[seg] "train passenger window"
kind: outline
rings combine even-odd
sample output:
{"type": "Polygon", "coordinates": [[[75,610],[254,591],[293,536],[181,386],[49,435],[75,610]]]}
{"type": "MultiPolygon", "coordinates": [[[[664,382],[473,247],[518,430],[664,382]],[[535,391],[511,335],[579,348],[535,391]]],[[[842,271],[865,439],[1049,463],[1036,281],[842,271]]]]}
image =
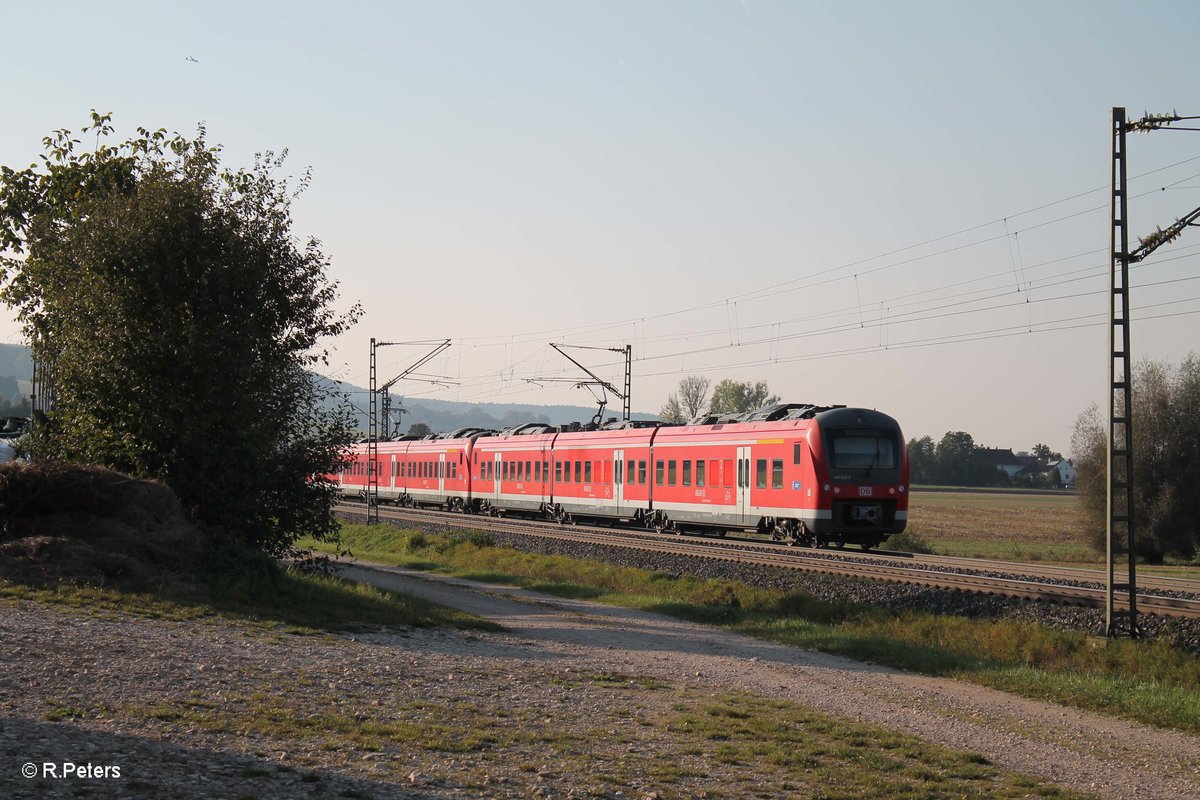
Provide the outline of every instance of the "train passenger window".
{"type": "Polygon", "coordinates": [[[676,484],[677,466],[677,462],[671,459],[668,463],[668,475],[667,482],[669,486],[673,486],[676,484]]]}
{"type": "Polygon", "coordinates": [[[756,488],[766,488],[767,484],[767,461],[764,459],[758,459],[756,462],[756,488]]]}
{"type": "Polygon", "coordinates": [[[691,480],[692,464],[691,460],[684,460],[682,463],[682,486],[691,486],[691,480]]]}
{"type": "Polygon", "coordinates": [[[578,460],[574,461],[574,482],[579,483],[582,481],[582,462],[578,460]]]}
{"type": "Polygon", "coordinates": [[[612,466],[611,462],[603,461],[605,462],[601,462],[603,469],[603,483],[607,485],[612,483],[612,466]]]}
{"type": "Polygon", "coordinates": [[[532,461],[526,461],[525,464],[524,475],[526,480],[532,480],[532,461]]]}
{"type": "Polygon", "coordinates": [[[662,460],[657,460],[655,466],[655,484],[660,486],[664,484],[665,476],[665,462],[662,460]]]}
{"type": "Polygon", "coordinates": [[[593,472],[592,467],[592,461],[584,461],[584,473],[583,482],[590,484],[592,481],[592,476],[593,472]]]}
{"type": "Polygon", "coordinates": [[[642,485],[647,484],[647,462],[644,460],[639,460],[638,463],[637,482],[642,485]]]}
{"type": "Polygon", "coordinates": [[[556,461],[555,464],[555,482],[562,482],[563,478],[562,462],[556,461]]]}
{"type": "Polygon", "coordinates": [[[783,459],[776,459],[772,461],[772,489],[783,489],[783,459]]]}
{"type": "Polygon", "coordinates": [[[696,465],[696,481],[695,485],[698,487],[705,487],[705,462],[702,460],[697,460],[696,465]]]}
{"type": "Polygon", "coordinates": [[[733,486],[734,476],[733,459],[726,459],[722,461],[722,484],[724,488],[732,488],[733,486]]]}
{"type": "Polygon", "coordinates": [[[794,446],[793,459],[793,463],[798,466],[801,462],[801,446],[798,442],[794,446]]]}

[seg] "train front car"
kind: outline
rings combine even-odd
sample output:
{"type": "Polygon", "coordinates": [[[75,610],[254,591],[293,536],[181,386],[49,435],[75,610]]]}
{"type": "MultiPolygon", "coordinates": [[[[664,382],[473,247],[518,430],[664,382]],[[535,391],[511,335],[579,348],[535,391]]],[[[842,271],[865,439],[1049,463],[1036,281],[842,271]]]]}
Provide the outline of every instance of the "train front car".
{"type": "Polygon", "coordinates": [[[902,533],[907,523],[909,467],[904,438],[897,422],[888,415],[869,409],[837,408],[818,413],[808,436],[819,493],[817,518],[812,523],[817,544],[857,544],[866,549],[882,544],[889,535],[902,533]]]}

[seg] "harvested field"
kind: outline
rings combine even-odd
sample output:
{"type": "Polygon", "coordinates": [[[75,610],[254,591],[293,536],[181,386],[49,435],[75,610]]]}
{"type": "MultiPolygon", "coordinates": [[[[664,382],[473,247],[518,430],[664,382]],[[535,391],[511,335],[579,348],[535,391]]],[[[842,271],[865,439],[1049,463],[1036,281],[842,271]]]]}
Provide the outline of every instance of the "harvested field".
{"type": "Polygon", "coordinates": [[[1089,545],[1091,537],[1074,495],[1031,493],[1027,494],[953,491],[924,491],[917,489],[910,497],[910,530],[930,543],[939,554],[1015,560],[1079,563],[1097,563],[1103,557],[1089,545]]]}

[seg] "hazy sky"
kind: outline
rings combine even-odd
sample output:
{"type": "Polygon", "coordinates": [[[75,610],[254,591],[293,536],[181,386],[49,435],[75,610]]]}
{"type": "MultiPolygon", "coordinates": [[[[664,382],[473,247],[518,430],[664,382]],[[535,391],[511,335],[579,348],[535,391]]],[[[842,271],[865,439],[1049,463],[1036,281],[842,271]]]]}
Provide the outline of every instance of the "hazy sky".
{"type": "MultiPolygon", "coordinates": [[[[980,444],[1027,449],[1040,440],[1065,451],[1076,415],[1105,396],[1110,108],[1200,115],[1196,68],[1200,5],[1186,2],[743,2],[39,3],[1,1],[6,43],[0,51],[4,97],[0,163],[19,167],[34,161],[49,130],[83,125],[90,109],[113,112],[120,134],[142,125],[191,133],[202,120],[232,166],[248,163],[256,150],[289,148],[292,173],[311,166],[314,183],[295,207],[296,233],[322,239],[345,304],[363,303],[363,321],[336,344],[335,376],[366,385],[369,337],[395,341],[452,338],[454,346],[422,372],[458,382],[450,387],[403,381],[396,394],[476,401],[591,404],[586,390],[525,379],[583,377],[546,343],[634,348],[633,409],[655,413],[683,374],[765,381],[786,400],[874,407],[898,417],[908,437],[966,429],[980,444]]],[[[1133,272],[1136,356],[1175,360],[1200,347],[1200,229],[1193,229],[1133,272]]],[[[1144,234],[1200,206],[1200,133],[1160,132],[1130,138],[1131,232],[1144,234]]],[[[419,346],[381,350],[381,380],[423,355],[419,346]]],[[[620,358],[600,350],[575,355],[620,386],[620,358]]],[[[3,314],[0,341],[20,341],[19,327],[3,314]]]]}

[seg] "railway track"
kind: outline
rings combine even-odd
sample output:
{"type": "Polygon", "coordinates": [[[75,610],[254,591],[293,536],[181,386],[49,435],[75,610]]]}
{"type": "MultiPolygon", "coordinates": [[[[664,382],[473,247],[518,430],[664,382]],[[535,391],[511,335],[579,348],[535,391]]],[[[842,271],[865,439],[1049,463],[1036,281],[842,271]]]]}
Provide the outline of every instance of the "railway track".
{"type": "MultiPolygon", "coordinates": [[[[1105,603],[1104,575],[1101,571],[970,559],[904,554],[823,549],[789,548],[753,540],[679,536],[654,532],[583,525],[566,526],[534,520],[519,520],[382,506],[378,510],[381,519],[419,522],[602,546],[771,567],[1022,598],[1078,606],[1103,607],[1105,603]]],[[[1137,600],[1140,613],[1180,617],[1200,617],[1200,580],[1154,576],[1140,581],[1137,600]]],[[[341,503],[338,512],[361,515],[366,511],[361,503],[341,503]]],[[[1118,609],[1127,609],[1127,602],[1118,595],[1115,604],[1118,609]]]]}

